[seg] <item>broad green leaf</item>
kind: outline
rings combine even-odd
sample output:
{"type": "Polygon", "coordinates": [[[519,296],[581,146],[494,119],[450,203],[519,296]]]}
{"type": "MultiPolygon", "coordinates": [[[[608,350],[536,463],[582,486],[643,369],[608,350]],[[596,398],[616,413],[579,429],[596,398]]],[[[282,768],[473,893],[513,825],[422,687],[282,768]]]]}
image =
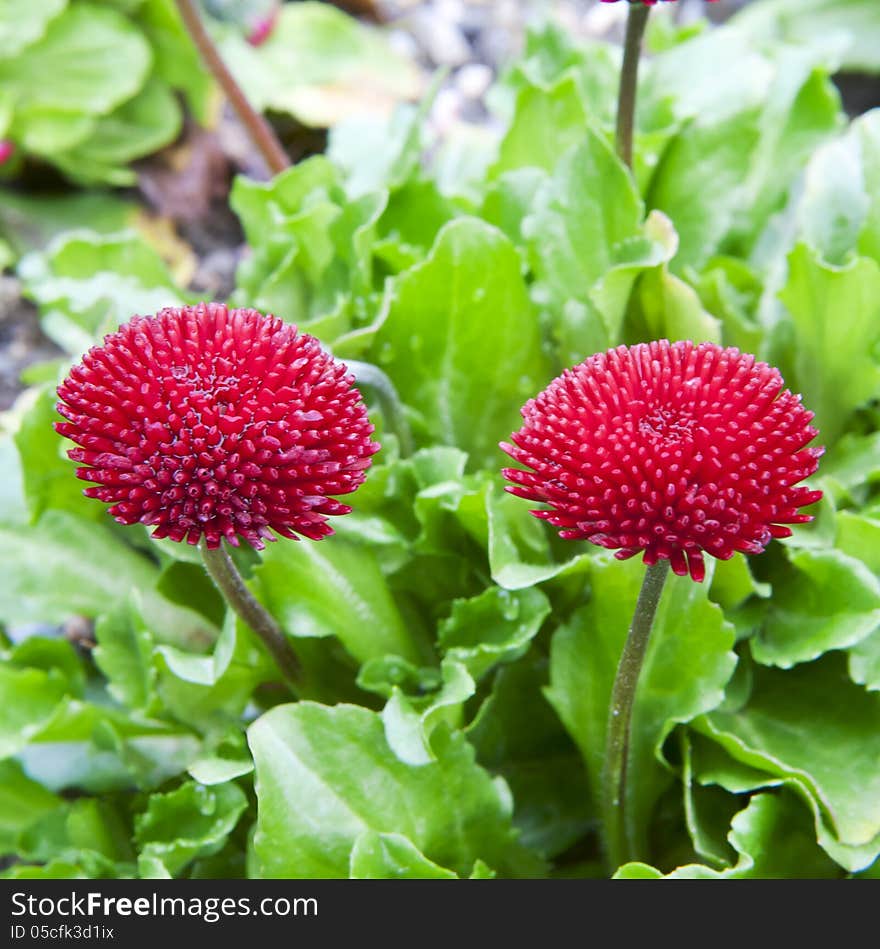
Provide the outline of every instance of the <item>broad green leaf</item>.
{"type": "Polygon", "coordinates": [[[829,650],[853,647],[880,626],[880,582],[861,561],[838,550],[798,549],[786,548],[786,555],[794,569],[784,577],[784,583],[775,584],[770,606],[758,635],[752,641],[752,654],[759,663],[789,668],[795,664],[812,660],[829,650]]]}
{"type": "Polygon", "coordinates": [[[569,365],[619,342],[620,327],[634,280],[640,271],[668,260],[675,250],[675,235],[668,220],[655,217],[643,225],[643,205],[630,174],[600,134],[586,128],[580,144],[565,154],[552,175],[536,193],[533,211],[521,225],[538,283],[533,295],[542,304],[550,307],[553,334],[559,341],[562,364],[569,365]]]}
{"type": "Polygon", "coordinates": [[[588,124],[588,116],[575,75],[569,74],[560,78],[553,86],[526,85],[519,92],[512,121],[501,143],[499,158],[491,170],[491,175],[496,178],[507,172],[526,167],[535,167],[551,172],[565,150],[583,141],[588,124]]]}
{"type": "Polygon", "coordinates": [[[28,531],[0,529],[0,539],[8,561],[0,579],[0,613],[7,622],[62,622],[71,615],[96,616],[105,611],[114,601],[127,595],[131,588],[150,588],[155,579],[156,571],[149,561],[120,541],[110,529],[75,517],[63,511],[49,511],[28,531]]]}
{"type": "Polygon", "coordinates": [[[51,21],[42,37],[12,58],[0,57],[0,85],[6,89],[21,103],[97,115],[104,114],[133,96],[144,84],[150,67],[151,55],[149,46],[137,28],[125,17],[112,9],[87,3],[75,3],[51,21]]]}
{"type": "Polygon", "coordinates": [[[349,877],[353,879],[457,879],[457,874],[428,860],[407,837],[394,833],[381,833],[371,830],[366,830],[355,840],[350,859],[349,877]]]}
{"type": "Polygon", "coordinates": [[[254,847],[259,875],[272,878],[347,877],[354,846],[364,832],[404,835],[429,861],[467,877],[478,857],[508,876],[533,873],[537,865],[515,841],[510,823],[511,803],[507,789],[475,764],[473,751],[461,734],[437,732],[433,741],[438,761],[418,767],[401,762],[388,747],[380,717],[365,709],[341,704],[331,708],[307,702],[273,708],[249,728],[249,741],[255,761],[258,816],[254,847]]]}
{"type": "Polygon", "coordinates": [[[84,113],[37,105],[19,108],[16,112],[10,131],[24,151],[32,154],[44,156],[50,160],[77,146],[93,132],[98,121],[96,117],[84,113]]]}
{"type": "Polygon", "coordinates": [[[474,677],[479,678],[499,663],[511,662],[524,654],[550,611],[550,604],[545,595],[533,587],[513,592],[492,585],[476,598],[455,600],[449,617],[441,622],[438,628],[438,642],[447,657],[463,664],[474,677]]]}
{"type": "MultiPolygon", "coordinates": [[[[662,765],[661,746],[675,723],[685,722],[719,705],[737,660],[731,649],[735,635],[718,607],[708,600],[706,588],[688,578],[670,577],[658,610],[639,683],[632,723],[629,794],[630,838],[642,853],[651,808],[671,777],[662,765]]],[[[612,684],[645,568],[638,560],[620,562],[605,553],[590,559],[591,600],[555,633],[552,644],[550,685],[546,694],[583,754],[595,802],[600,801],[608,715],[612,684]]]]}
{"type": "Polygon", "coordinates": [[[167,145],[177,137],[182,124],[182,113],[172,89],[159,79],[151,78],[138,94],[98,120],[85,140],[53,158],[61,168],[75,179],[91,184],[105,181],[117,185],[133,184],[137,181],[135,171],[121,167],[136,159],[152,153],[167,145]]]}
{"type": "Polygon", "coordinates": [[[541,347],[537,323],[528,300],[516,249],[500,232],[478,220],[463,218],[448,224],[441,232],[426,261],[400,276],[395,283],[387,315],[374,340],[375,361],[390,375],[402,399],[420,410],[426,434],[438,442],[459,447],[468,453],[474,465],[494,466],[499,462],[498,437],[515,421],[517,409],[527,397],[548,380],[549,372],[541,347]]]}
{"type": "Polygon", "coordinates": [[[62,623],[72,615],[96,617],[112,609],[113,604],[126,598],[133,589],[141,592],[144,621],[158,633],[160,641],[179,646],[207,645],[213,642],[217,632],[205,617],[172,604],[157,593],[154,586],[157,576],[156,567],[146,558],[127,545],[108,527],[86,521],[66,512],[53,510],[46,513],[37,524],[26,530],[0,528],[0,542],[9,559],[8,566],[0,576],[0,615],[9,623],[46,622],[62,623]]]}
{"type": "Polygon", "coordinates": [[[173,792],[152,795],[146,810],[135,819],[135,840],[143,857],[160,863],[172,877],[177,874],[196,857],[211,855],[221,848],[247,806],[247,801],[243,792],[232,782],[208,788],[189,781],[173,792]]]}
{"type": "Polygon", "coordinates": [[[38,4],[28,0],[0,0],[0,58],[10,58],[43,36],[51,20],[62,12],[67,5],[67,0],[44,0],[38,4]]]}
{"type": "Polygon", "coordinates": [[[359,663],[380,655],[394,654],[415,662],[420,660],[420,648],[410,635],[372,552],[365,547],[334,537],[324,541],[281,542],[272,545],[264,552],[262,562],[254,571],[253,590],[289,635],[296,638],[336,636],[359,663]]]}
{"type": "Polygon", "coordinates": [[[746,198],[746,186],[743,180],[742,156],[751,154],[759,139],[759,117],[756,109],[739,112],[728,119],[713,121],[711,117],[698,118],[685,125],[668,147],[652,180],[646,198],[648,208],[663,211],[673,222],[681,244],[671,266],[679,273],[690,267],[701,269],[720,248],[746,198]]]}
{"type": "Polygon", "coordinates": [[[794,333],[793,343],[795,378],[787,381],[804,396],[804,402],[816,415],[816,424],[824,444],[831,444],[841,435],[850,414],[866,401],[880,393],[880,366],[871,351],[880,343],[880,264],[868,258],[860,258],[842,269],[824,264],[802,243],[789,255],[789,278],[780,298],[791,316],[794,333]]]}
{"type": "Polygon", "coordinates": [[[501,774],[512,788],[514,801],[514,826],[519,829],[523,843],[551,858],[571,847],[590,828],[592,816],[583,764],[580,754],[542,693],[547,679],[547,662],[526,657],[523,661],[501,668],[495,678],[491,694],[468,729],[468,737],[477,750],[477,760],[491,772],[501,774]]]}
{"type": "Polygon", "coordinates": [[[861,689],[849,680],[838,657],[830,656],[811,663],[801,664],[786,672],[766,668],[756,673],[754,690],[747,704],[738,711],[714,711],[696,725],[720,744],[733,758],[778,778],[786,779],[813,803],[817,824],[826,822],[833,842],[855,849],[849,856],[834,849],[820,835],[820,842],[834,859],[851,869],[862,869],[880,850],[880,696],[861,689]]]}

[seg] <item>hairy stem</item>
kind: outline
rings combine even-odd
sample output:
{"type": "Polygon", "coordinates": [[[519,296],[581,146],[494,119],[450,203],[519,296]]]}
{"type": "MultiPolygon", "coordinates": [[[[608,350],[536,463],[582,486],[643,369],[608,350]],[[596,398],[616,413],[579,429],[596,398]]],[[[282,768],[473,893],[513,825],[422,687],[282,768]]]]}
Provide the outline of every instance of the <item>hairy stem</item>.
{"type": "Polygon", "coordinates": [[[650,8],[638,0],[629,5],[619,87],[616,129],[616,141],[618,154],[624,163],[631,168],[633,155],[633,136],[639,63],[642,43],[650,8]]]}
{"type": "Polygon", "coordinates": [[[628,770],[632,715],[640,674],[657,608],[669,570],[669,560],[663,559],[647,568],[627,638],[619,662],[612,690],[607,729],[605,763],[603,778],[603,814],[607,855],[612,871],[624,863],[638,857],[632,851],[626,812],[628,770]]]}
{"type": "Polygon", "coordinates": [[[200,545],[205,568],[229,605],[237,614],[263,641],[295,695],[301,679],[301,667],[290,643],[278,624],[247,588],[235,564],[224,547],[209,549],[204,538],[200,545]]]}
{"type": "Polygon", "coordinates": [[[290,167],[291,162],[271,126],[259,112],[255,110],[224,62],[203,23],[195,0],[174,0],[186,29],[198,49],[204,63],[223,90],[265,161],[267,166],[274,176],[290,167]]]}

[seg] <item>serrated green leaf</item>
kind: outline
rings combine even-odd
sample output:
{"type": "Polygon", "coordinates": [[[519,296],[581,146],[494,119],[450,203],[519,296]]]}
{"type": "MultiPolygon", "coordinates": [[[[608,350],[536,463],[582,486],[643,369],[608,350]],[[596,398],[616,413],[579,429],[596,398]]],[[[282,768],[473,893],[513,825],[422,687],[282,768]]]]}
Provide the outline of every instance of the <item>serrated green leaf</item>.
{"type": "Polygon", "coordinates": [[[752,642],[752,655],[760,663],[788,668],[795,664],[812,660],[829,650],[851,647],[863,640],[880,625],[880,582],[861,561],[838,550],[786,549],[786,555],[795,571],[776,587],[761,629],[752,642]]]}
{"type": "Polygon", "coordinates": [[[785,779],[813,804],[821,846],[838,862],[850,869],[862,869],[874,859],[880,846],[880,697],[853,684],[844,672],[841,659],[833,655],[811,663],[801,664],[786,672],[768,669],[756,673],[754,690],[747,704],[737,712],[713,712],[696,723],[698,728],[723,746],[731,757],[776,778],[785,779]],[[823,823],[827,824],[828,835],[821,834],[823,823]]]}
{"type": "Polygon", "coordinates": [[[437,759],[431,744],[432,731],[444,720],[453,726],[459,723],[462,704],[474,694],[476,685],[463,664],[447,658],[442,663],[440,687],[435,693],[424,697],[410,697],[397,687],[392,687],[390,698],[383,709],[381,716],[388,745],[400,760],[410,765],[425,765],[437,759]]]}
{"type": "Polygon", "coordinates": [[[135,840],[142,856],[149,862],[142,870],[155,870],[154,861],[164,867],[171,876],[176,875],[197,856],[207,856],[217,852],[223,845],[248,804],[245,795],[234,783],[227,783],[208,788],[189,781],[173,792],[152,795],[146,810],[135,819],[135,840]]]}
{"type": "Polygon", "coordinates": [[[816,415],[816,424],[824,444],[831,444],[841,435],[850,413],[880,391],[880,367],[871,352],[880,342],[880,264],[868,258],[860,258],[841,269],[823,263],[802,243],[789,255],[789,279],[780,296],[793,321],[795,378],[787,381],[803,394],[804,402],[816,415]]]}
{"type": "Polygon", "coordinates": [[[497,664],[511,662],[524,654],[550,611],[550,604],[545,595],[535,588],[513,591],[491,586],[475,598],[454,600],[449,617],[441,622],[438,628],[438,642],[447,657],[463,664],[474,677],[479,678],[497,664]]]}

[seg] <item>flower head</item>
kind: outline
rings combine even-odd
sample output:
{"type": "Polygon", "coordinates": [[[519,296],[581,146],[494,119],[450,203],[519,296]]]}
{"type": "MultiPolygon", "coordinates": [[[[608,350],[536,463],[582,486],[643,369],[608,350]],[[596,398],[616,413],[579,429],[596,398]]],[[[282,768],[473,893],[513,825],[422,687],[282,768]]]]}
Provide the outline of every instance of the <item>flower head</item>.
{"type": "Polygon", "coordinates": [[[787,525],[812,520],[798,509],[819,500],[821,493],[796,484],[816,471],[823,448],[806,446],[818,432],[809,424],[813,416],[785,386],[779,371],[734,348],[665,340],[597,353],[556,379],[521,411],[526,424],[500,447],[529,470],[505,468],[509,493],[551,506],[531,513],[560,528],[560,537],[587,540],[616,552],[621,560],[643,551],[646,564],[669,558],[674,572],[701,581],[704,576],[703,552],[728,560],[734,552],[761,553],[772,538],[790,536],[787,525]]]}
{"type": "Polygon", "coordinates": [[[68,421],[56,423],[56,430],[79,446],[67,454],[81,465],[76,476],[97,485],[84,490],[85,495],[112,504],[108,512],[124,525],[140,522],[154,527],[153,536],[196,544],[203,536],[210,548],[218,547],[223,537],[236,546],[240,537],[259,550],[276,534],[319,539],[333,532],[326,516],[347,513],[352,509],[328,496],[352,493],[363,481],[372,455],[380,447],[370,439],[373,427],[345,365],[323,350],[317,340],[275,317],[212,303],[161,310],[155,317],[136,316],[87,353],[58,389],[58,410],[68,421]]]}

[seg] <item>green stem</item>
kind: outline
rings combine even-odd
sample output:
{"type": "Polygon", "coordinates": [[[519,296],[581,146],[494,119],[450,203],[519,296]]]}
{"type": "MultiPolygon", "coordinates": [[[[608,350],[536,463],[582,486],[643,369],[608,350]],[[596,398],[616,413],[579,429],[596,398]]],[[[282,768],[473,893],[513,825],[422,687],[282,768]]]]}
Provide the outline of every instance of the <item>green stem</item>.
{"type": "Polygon", "coordinates": [[[607,855],[612,871],[624,863],[638,857],[633,852],[633,842],[628,831],[626,809],[632,713],[640,674],[657,608],[669,569],[669,560],[663,559],[647,568],[628,635],[619,662],[612,690],[607,729],[605,764],[603,779],[603,813],[607,855]]]}
{"type": "Polygon", "coordinates": [[[642,42],[649,14],[651,8],[638,0],[631,0],[628,12],[619,87],[616,132],[617,150],[621,160],[632,169],[634,120],[636,103],[638,72],[642,42]]]}
{"type": "Polygon", "coordinates": [[[374,390],[387,425],[397,436],[401,455],[405,457],[411,455],[414,447],[410,427],[400,398],[394,385],[386,373],[373,364],[354,360],[345,360],[345,364],[354,376],[358,386],[368,386],[374,390]]]}
{"type": "Polygon", "coordinates": [[[186,29],[198,50],[205,65],[221,87],[273,175],[278,174],[291,166],[291,162],[270,124],[251,104],[228,68],[204,26],[195,0],[175,0],[177,8],[186,29]]]}
{"type": "Polygon", "coordinates": [[[205,568],[231,608],[263,641],[294,693],[297,694],[301,676],[301,667],[289,641],[276,621],[256,599],[247,587],[235,564],[224,547],[209,549],[203,538],[200,546],[205,568]]]}

